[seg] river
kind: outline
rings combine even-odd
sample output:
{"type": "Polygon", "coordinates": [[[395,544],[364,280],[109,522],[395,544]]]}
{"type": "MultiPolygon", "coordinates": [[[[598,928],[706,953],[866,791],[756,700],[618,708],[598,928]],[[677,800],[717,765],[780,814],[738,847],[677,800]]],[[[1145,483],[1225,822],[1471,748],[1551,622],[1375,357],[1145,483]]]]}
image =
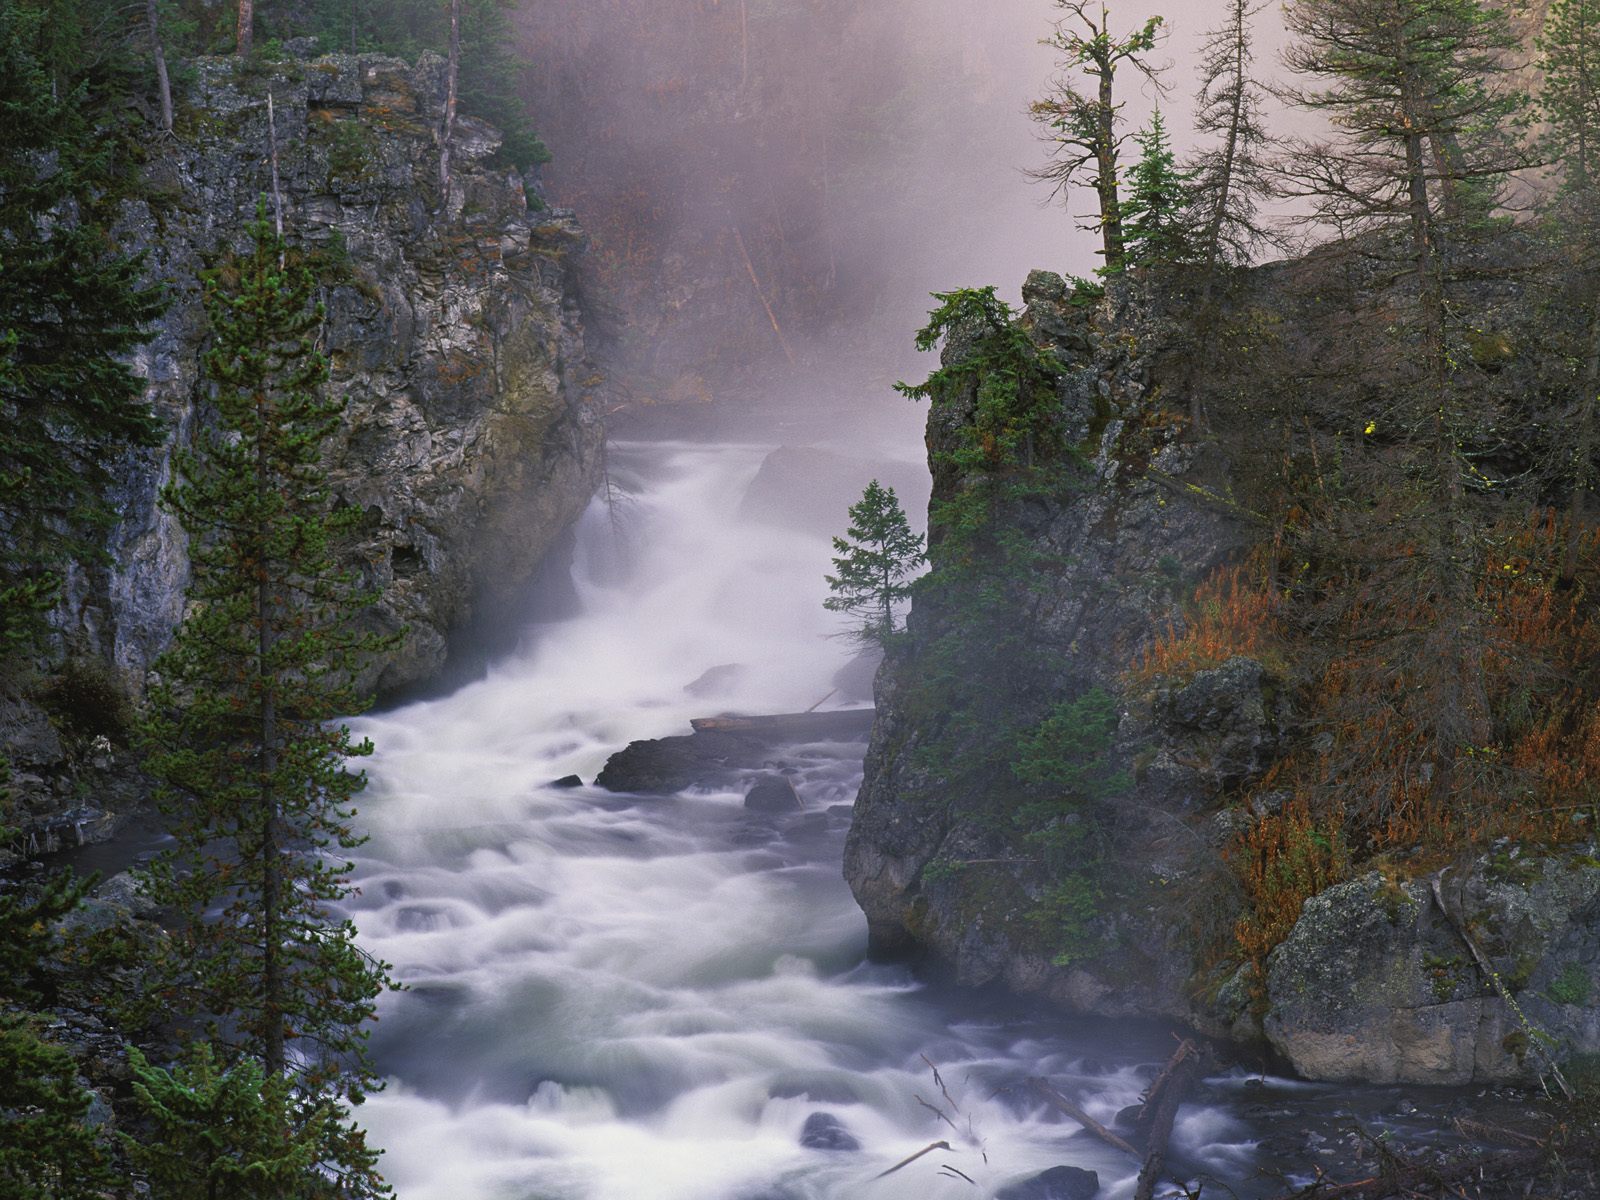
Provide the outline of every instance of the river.
{"type": "MultiPolygon", "coordinates": [[[[796,712],[826,696],[851,651],[823,604],[829,531],[741,518],[741,500],[767,453],[794,429],[741,440],[643,438],[612,445],[611,473],[622,494],[596,500],[579,526],[570,612],[531,623],[520,648],[454,694],[363,718],[355,726],[377,744],[360,818],[373,836],[359,854],[352,912],[364,947],[391,963],[410,989],[383,997],[372,1049],[390,1084],[360,1110],[401,1200],[929,1200],[982,1197],[1057,1164],[1096,1170],[1105,1200],[1131,1195],[1136,1165],[1010,1086],[1041,1074],[1107,1124],[1132,1103],[1174,1043],[1164,1029],[1082,1022],[982,995],[919,982],[905,966],[868,961],[865,923],[840,875],[841,848],[861,770],[859,744],[795,747],[783,753],[808,812],[782,821],[748,815],[737,792],[696,792],[655,800],[549,786],[570,773],[591,781],[609,755],[633,739],[687,732],[688,718],[718,711],[796,712]],[[818,1112],[834,1119],[824,1139],[859,1149],[805,1148],[800,1136],[818,1112]],[[880,1173],[936,1140],[950,1145],[882,1179],[880,1173]],[[730,664],[716,689],[684,690],[710,668],[730,664]]],[[[1281,1131],[1321,1121],[1332,1146],[1351,1107],[1394,1121],[1410,1102],[1393,1090],[1340,1091],[1232,1072],[1213,1078],[1180,1117],[1173,1144],[1185,1173],[1229,1181],[1244,1198],[1282,1188],[1260,1174],[1281,1131]]],[[[862,432],[846,423],[803,431],[904,472],[921,456],[914,429],[900,414],[862,432]]]]}

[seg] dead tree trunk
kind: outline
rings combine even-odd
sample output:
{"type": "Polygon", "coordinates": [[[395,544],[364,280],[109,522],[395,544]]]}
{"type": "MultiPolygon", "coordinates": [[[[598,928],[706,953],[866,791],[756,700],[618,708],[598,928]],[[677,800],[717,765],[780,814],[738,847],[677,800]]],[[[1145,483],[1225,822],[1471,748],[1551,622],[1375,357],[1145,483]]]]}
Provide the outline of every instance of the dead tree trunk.
{"type": "Polygon", "coordinates": [[[448,208],[450,183],[450,154],[456,116],[460,51],[460,0],[450,0],[450,30],[447,71],[447,90],[440,153],[440,210],[448,208]]]}
{"type": "Polygon", "coordinates": [[[146,0],[146,18],[157,80],[161,117],[161,129],[164,134],[171,135],[173,131],[173,107],[169,76],[158,27],[158,17],[156,0],[146,0]]]}

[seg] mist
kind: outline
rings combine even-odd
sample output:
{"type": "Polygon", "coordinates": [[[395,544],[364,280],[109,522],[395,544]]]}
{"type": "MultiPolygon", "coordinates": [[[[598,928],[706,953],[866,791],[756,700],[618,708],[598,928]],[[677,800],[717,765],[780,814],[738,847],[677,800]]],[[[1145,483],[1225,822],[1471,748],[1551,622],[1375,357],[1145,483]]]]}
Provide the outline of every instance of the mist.
{"type": "MultiPolygon", "coordinates": [[[[554,159],[544,174],[552,202],[576,209],[593,239],[586,270],[592,323],[628,400],[696,400],[753,363],[903,366],[933,291],[992,284],[1013,301],[1033,267],[1087,276],[1095,269],[1097,237],[1081,228],[1093,196],[1079,190],[1064,204],[1026,176],[1048,153],[1026,111],[1056,73],[1055,52],[1039,43],[1062,13],[1048,0],[884,0],[867,5],[848,0],[558,0],[526,6],[518,19],[523,55],[535,74],[528,96],[554,159]]],[[[1157,54],[1167,95],[1129,71],[1121,84],[1128,128],[1139,128],[1159,102],[1181,152],[1193,143],[1188,121],[1196,84],[1193,66],[1202,37],[1223,18],[1222,0],[1174,5],[1143,1],[1112,5],[1113,27],[1132,28],[1161,11],[1168,33],[1157,54]]],[[[1257,17],[1261,69],[1274,72],[1284,32],[1274,5],[1257,17]]]]}

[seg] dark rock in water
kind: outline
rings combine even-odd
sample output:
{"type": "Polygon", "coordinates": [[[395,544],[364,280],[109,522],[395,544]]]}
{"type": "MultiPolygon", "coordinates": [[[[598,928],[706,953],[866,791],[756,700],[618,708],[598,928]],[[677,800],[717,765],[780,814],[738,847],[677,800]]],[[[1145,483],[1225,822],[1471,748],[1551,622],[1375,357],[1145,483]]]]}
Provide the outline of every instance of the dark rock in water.
{"type": "Polygon", "coordinates": [[[1007,1186],[996,1193],[995,1200],[1090,1200],[1100,1191],[1097,1172],[1070,1166],[1057,1166],[1024,1181],[1007,1186]]]}
{"type": "Polygon", "coordinates": [[[694,721],[695,732],[689,735],[633,742],[610,758],[594,785],[615,792],[657,795],[671,794],[692,786],[730,787],[740,782],[749,771],[769,766],[774,747],[811,741],[864,739],[872,729],[873,709],[853,709],[772,716],[707,718],[694,721]]]}
{"type": "Polygon", "coordinates": [[[1144,1107],[1142,1104],[1134,1104],[1119,1110],[1112,1123],[1114,1127],[1125,1129],[1135,1128],[1144,1107]]]}
{"type": "Polygon", "coordinates": [[[710,668],[684,687],[685,693],[698,697],[714,696],[736,685],[748,673],[748,668],[740,664],[723,664],[710,668]]]}
{"type": "Polygon", "coordinates": [[[800,811],[803,805],[791,781],[783,775],[769,775],[756,781],[746,794],[744,804],[747,809],[766,814],[786,814],[800,811]]]}
{"type": "Polygon", "coordinates": [[[826,1112],[816,1112],[808,1116],[801,1131],[800,1143],[803,1148],[834,1152],[851,1152],[860,1150],[860,1143],[835,1116],[826,1112]]]}
{"type": "Polygon", "coordinates": [[[584,786],[583,781],[579,775],[567,775],[551,782],[549,786],[553,788],[564,789],[580,788],[584,786]]]}
{"type": "Polygon", "coordinates": [[[864,703],[872,701],[875,676],[883,658],[883,651],[879,646],[873,645],[863,649],[835,673],[831,681],[836,690],[836,699],[848,703],[864,703]]]}

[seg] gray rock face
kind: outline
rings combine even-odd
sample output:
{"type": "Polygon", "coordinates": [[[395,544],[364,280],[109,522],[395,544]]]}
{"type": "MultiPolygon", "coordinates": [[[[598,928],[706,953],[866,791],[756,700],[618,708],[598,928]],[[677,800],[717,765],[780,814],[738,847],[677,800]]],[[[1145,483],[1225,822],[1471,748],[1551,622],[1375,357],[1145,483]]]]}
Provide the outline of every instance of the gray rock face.
{"type": "MultiPolygon", "coordinates": [[[[1226,465],[1211,451],[1151,431],[1155,367],[1135,347],[1161,344],[1161,322],[1132,313],[1126,328],[1092,326],[1086,314],[1067,303],[1064,280],[1036,271],[1026,285],[1023,327],[1066,364],[1058,381],[1059,419],[1086,461],[1061,499],[1017,513],[1016,528],[1050,565],[1037,573],[1038,645],[1061,663],[1055,694],[1070,698],[1098,685],[1116,694],[1122,674],[1158,632],[1177,619],[1196,582],[1247,544],[1251,532],[1228,508],[1207,498],[1226,487],[1226,465]]],[[[1016,860],[1019,852],[977,816],[987,805],[982,783],[954,788],[930,768],[923,744],[933,735],[913,696],[920,680],[940,668],[921,659],[941,617],[918,601],[911,615],[911,647],[891,658],[877,675],[877,720],[845,855],[845,871],[878,948],[929,951],[971,985],[1002,981],[1015,990],[1042,994],[1070,1009],[1112,1016],[1143,1015],[1198,1021],[1186,985],[1196,966],[1197,944],[1177,903],[1160,896],[1108,915],[1099,932],[1114,952],[1062,966],[1025,914],[1039,902],[1038,888],[1021,870],[1000,865],[951,872],[927,869],[937,862],[1016,860]]],[[[1127,811],[1184,813],[1250,772],[1269,744],[1276,711],[1264,671],[1243,658],[1196,680],[1180,698],[1138,697],[1122,701],[1116,754],[1140,783],[1127,811]],[[1215,765],[1207,772],[1186,764],[1203,759],[1215,765]],[[1176,710],[1194,723],[1187,729],[1173,719],[1176,710]]],[[[935,503],[958,494],[968,483],[949,463],[976,409],[972,390],[931,404],[927,432],[935,503]]],[[[1163,885],[1171,874],[1154,842],[1173,826],[1152,816],[1147,882],[1163,885]]],[[[966,351],[959,330],[945,350],[946,362],[966,351]]]]}
{"type": "Polygon", "coordinates": [[[207,338],[198,278],[229,247],[242,247],[242,228],[269,184],[267,92],[273,96],[286,228],[322,279],[332,386],[349,404],[327,459],[334,496],[366,515],[345,560],[380,597],[366,619],[376,631],[406,631],[398,647],[371,667],[362,684],[381,694],[426,679],[444,664],[448,631],[509,608],[553,542],[581,511],[597,482],[601,428],[585,390],[585,351],[570,262],[584,241],[569,214],[530,211],[520,178],[485,161],[501,140],[491,127],[469,117],[457,121],[450,195],[438,195],[436,137],[443,95],[441,61],[429,55],[418,65],[363,54],[281,64],[263,75],[231,59],[202,60],[181,106],[179,139],[163,144],[147,168],[151,199],[127,206],[119,233],[126,246],[147,251],[150,272],[168,285],[174,303],[134,363],[171,432],[166,447],[123,465],[116,502],[122,519],[108,541],[112,570],[79,580],[57,622],[66,644],[113,659],[136,688],[181,616],[188,565],[183,534],[155,501],[174,453],[208,418],[199,361],[207,338]]]}
{"type": "Polygon", "coordinates": [[[1375,872],[1330,888],[1307,901],[1289,937],[1269,958],[1267,1036],[1302,1074],[1319,1079],[1452,1084],[1522,1080],[1538,1066],[1531,1028],[1552,1037],[1554,1057],[1600,1052],[1600,869],[1591,855],[1552,859],[1511,859],[1503,855],[1476,859],[1464,879],[1456,871],[1401,885],[1388,884],[1375,872]],[[1460,931],[1473,939],[1511,994],[1526,1026],[1484,977],[1460,931]],[[1449,913],[1442,912],[1431,891],[1434,877],[1449,913]]]}

